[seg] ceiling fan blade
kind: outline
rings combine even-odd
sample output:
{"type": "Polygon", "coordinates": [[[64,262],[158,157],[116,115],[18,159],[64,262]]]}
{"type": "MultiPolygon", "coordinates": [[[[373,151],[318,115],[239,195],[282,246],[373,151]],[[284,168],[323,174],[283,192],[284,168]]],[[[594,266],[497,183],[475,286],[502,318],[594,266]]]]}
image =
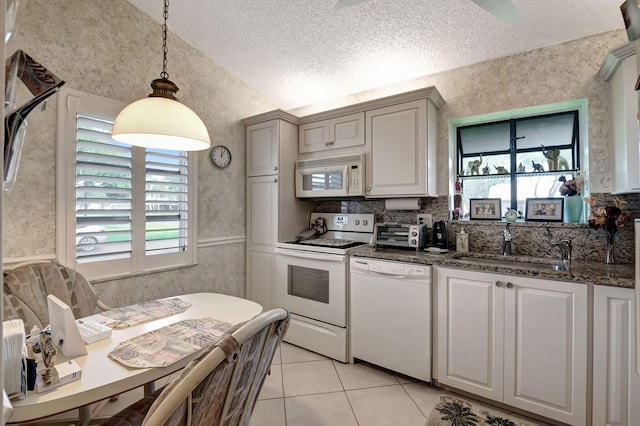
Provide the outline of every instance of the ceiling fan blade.
{"type": "Polygon", "coordinates": [[[470,0],[498,18],[509,24],[513,24],[522,20],[522,16],[510,0],[470,0]]]}
{"type": "Polygon", "coordinates": [[[337,0],[335,5],[334,8],[337,9],[348,7],[361,3],[362,3],[370,0],[337,0]]]}

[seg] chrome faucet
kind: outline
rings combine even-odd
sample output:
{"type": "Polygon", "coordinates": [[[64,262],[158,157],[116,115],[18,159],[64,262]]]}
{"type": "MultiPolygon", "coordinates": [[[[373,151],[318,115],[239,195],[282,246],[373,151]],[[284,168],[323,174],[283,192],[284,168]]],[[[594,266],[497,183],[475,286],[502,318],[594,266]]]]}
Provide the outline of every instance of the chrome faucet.
{"type": "Polygon", "coordinates": [[[502,255],[505,256],[511,256],[512,254],[512,249],[511,245],[512,241],[512,235],[510,229],[510,222],[506,222],[506,227],[503,233],[503,238],[502,255]]]}
{"type": "Polygon", "coordinates": [[[555,247],[555,246],[559,247],[560,251],[562,264],[563,268],[560,269],[567,269],[567,264],[571,262],[572,256],[572,241],[569,239],[562,239],[564,240],[551,242],[551,245],[555,247]]]}

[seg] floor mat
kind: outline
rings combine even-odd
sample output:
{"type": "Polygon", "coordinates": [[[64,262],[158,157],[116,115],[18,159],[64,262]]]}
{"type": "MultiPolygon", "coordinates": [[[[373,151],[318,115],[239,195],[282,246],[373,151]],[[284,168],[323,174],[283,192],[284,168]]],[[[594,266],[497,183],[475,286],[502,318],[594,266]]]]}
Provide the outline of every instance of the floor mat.
{"type": "Polygon", "coordinates": [[[511,419],[503,413],[498,413],[480,405],[471,403],[465,400],[451,396],[443,395],[431,413],[428,420],[428,426],[468,426],[481,425],[504,426],[521,426],[520,420],[511,419]]]}

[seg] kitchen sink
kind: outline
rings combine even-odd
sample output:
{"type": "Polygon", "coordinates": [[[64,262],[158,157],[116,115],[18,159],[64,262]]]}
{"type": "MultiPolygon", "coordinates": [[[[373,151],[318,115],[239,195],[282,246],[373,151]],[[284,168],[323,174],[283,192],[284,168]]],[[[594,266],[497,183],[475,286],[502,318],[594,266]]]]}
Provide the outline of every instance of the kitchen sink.
{"type": "Polygon", "coordinates": [[[477,263],[490,264],[497,266],[511,266],[525,268],[550,269],[555,270],[564,270],[568,269],[568,265],[563,264],[562,260],[556,259],[552,259],[524,256],[504,256],[497,254],[475,253],[457,253],[452,256],[452,259],[477,263]]]}

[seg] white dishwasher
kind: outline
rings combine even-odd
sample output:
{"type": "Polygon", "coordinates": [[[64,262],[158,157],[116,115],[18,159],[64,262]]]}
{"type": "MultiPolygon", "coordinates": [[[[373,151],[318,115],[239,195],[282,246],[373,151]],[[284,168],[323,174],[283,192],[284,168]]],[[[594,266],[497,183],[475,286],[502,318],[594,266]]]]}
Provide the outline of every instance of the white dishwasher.
{"type": "Polygon", "coordinates": [[[365,361],[425,381],[431,381],[432,348],[431,329],[432,318],[431,311],[431,266],[354,257],[350,261],[350,311],[351,357],[365,361]]]}

